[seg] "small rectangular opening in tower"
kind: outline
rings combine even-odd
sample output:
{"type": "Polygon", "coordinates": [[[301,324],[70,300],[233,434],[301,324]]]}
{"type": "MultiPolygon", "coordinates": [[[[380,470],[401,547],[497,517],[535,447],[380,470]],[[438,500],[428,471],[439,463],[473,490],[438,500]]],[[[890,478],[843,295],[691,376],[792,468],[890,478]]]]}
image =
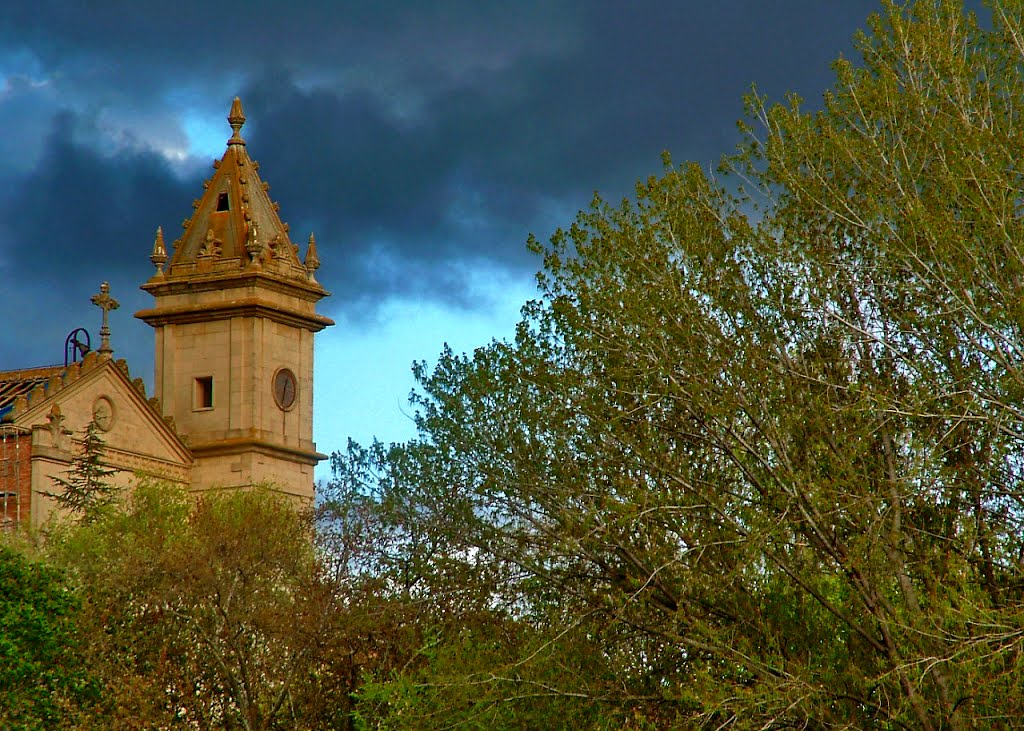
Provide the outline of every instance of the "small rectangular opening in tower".
{"type": "Polygon", "coordinates": [[[195,378],[194,410],[209,409],[213,409],[213,380],[212,376],[204,376],[195,378]]]}
{"type": "Polygon", "coordinates": [[[218,194],[217,205],[216,211],[220,212],[229,210],[229,196],[227,192],[222,192],[218,194]]]}

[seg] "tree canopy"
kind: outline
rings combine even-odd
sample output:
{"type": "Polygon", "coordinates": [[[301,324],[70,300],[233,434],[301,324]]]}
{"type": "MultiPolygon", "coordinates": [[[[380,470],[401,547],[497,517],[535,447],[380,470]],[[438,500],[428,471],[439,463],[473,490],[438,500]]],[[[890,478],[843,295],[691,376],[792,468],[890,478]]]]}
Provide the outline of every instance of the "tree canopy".
{"type": "Polygon", "coordinates": [[[537,300],[526,305],[514,342],[495,342],[467,356],[444,352],[433,371],[419,365],[418,439],[384,450],[352,451],[336,461],[347,496],[374,504],[395,542],[373,569],[430,603],[458,604],[448,585],[473,586],[484,610],[517,633],[483,642],[467,630],[442,626],[436,647],[460,647],[460,660],[437,670],[439,651],[391,685],[395,726],[459,724],[530,712],[540,697],[564,720],[587,709],[619,726],[956,728],[1008,723],[1022,711],[1022,435],[1022,178],[1024,3],[994,2],[984,24],[952,0],[923,0],[902,6],[888,2],[857,41],[859,61],[839,60],[822,109],[807,111],[797,97],[775,105],[751,93],[743,146],[714,173],[666,160],[665,172],[638,185],[635,198],[615,206],[600,199],[546,245],[531,243],[544,258],[537,300]]]}
{"type": "Polygon", "coordinates": [[[104,685],[110,712],[101,720],[111,728],[236,728],[248,731],[324,727],[335,706],[346,709],[348,687],[337,685],[352,673],[352,652],[332,652],[348,635],[341,624],[347,616],[337,585],[322,571],[308,521],[287,498],[267,489],[192,497],[179,488],[144,483],[135,488],[130,500],[86,523],[61,527],[49,536],[48,554],[82,584],[85,603],[79,624],[91,664],[104,685]]]}

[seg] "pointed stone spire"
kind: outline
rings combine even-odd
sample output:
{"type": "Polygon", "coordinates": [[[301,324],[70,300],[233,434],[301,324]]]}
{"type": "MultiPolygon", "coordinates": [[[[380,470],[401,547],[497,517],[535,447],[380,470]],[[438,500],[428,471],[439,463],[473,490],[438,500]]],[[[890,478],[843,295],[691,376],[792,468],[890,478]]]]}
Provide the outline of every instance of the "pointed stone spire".
{"type": "Polygon", "coordinates": [[[109,311],[119,309],[119,304],[116,300],[109,296],[110,286],[108,282],[104,281],[100,287],[100,293],[91,297],[91,302],[102,309],[102,323],[100,331],[101,339],[101,343],[97,352],[102,356],[110,357],[113,351],[110,345],[110,331],[108,317],[109,311]]]}
{"type": "Polygon", "coordinates": [[[162,232],[162,227],[158,227],[157,230],[152,252],[150,257],[151,261],[157,270],[155,276],[159,278],[163,276],[163,267],[167,260],[167,255],[162,232]]]}
{"type": "Polygon", "coordinates": [[[191,216],[183,222],[184,231],[179,239],[161,255],[155,242],[152,260],[158,271],[149,282],[153,288],[176,286],[184,281],[214,277],[225,278],[258,272],[298,283],[311,290],[321,290],[320,285],[311,278],[298,249],[290,239],[288,226],[281,219],[275,204],[268,195],[269,186],[260,178],[257,164],[249,156],[241,131],[246,120],[241,101],[235,98],[227,118],[233,132],[223,156],[214,162],[213,176],[204,183],[202,196],[194,202],[191,216]],[[162,267],[158,260],[163,256],[167,257],[162,267]]]}
{"type": "Polygon", "coordinates": [[[320,266],[320,262],[317,251],[315,237],[312,231],[309,236],[308,245],[304,263],[309,281],[315,282],[315,272],[320,266]]]}
{"type": "Polygon", "coordinates": [[[240,136],[240,131],[246,120],[240,99],[237,95],[234,99],[227,119],[233,131],[232,137],[228,141],[228,145],[246,145],[245,140],[240,136]]]}

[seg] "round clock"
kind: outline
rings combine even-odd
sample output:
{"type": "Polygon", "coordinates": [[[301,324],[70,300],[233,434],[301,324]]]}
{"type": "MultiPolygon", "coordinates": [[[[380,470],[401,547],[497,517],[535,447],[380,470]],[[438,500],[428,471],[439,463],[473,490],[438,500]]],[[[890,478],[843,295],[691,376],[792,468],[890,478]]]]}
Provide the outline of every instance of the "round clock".
{"type": "Polygon", "coordinates": [[[297,382],[295,374],[286,367],[277,371],[273,379],[273,390],[274,398],[277,404],[281,409],[286,410],[291,409],[295,402],[297,393],[297,382]]]}

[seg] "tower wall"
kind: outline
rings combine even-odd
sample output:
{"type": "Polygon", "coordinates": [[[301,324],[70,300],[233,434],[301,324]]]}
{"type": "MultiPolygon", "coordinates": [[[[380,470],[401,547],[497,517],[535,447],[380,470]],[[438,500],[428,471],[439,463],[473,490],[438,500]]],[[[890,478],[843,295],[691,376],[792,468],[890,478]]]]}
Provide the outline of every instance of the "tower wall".
{"type": "Polygon", "coordinates": [[[313,332],[262,317],[239,316],[227,319],[162,325],[155,330],[157,394],[165,414],[173,417],[176,429],[185,437],[196,458],[193,481],[196,489],[247,485],[255,482],[274,481],[290,492],[303,493],[298,483],[312,487],[312,470],[292,452],[314,453],[316,448],[312,436],[313,332]],[[275,399],[273,378],[283,368],[295,374],[297,387],[294,402],[289,408],[281,408],[275,399]],[[247,442],[258,442],[289,450],[283,455],[255,452],[243,459],[242,451],[255,447],[247,442]],[[234,443],[235,454],[204,455],[204,449],[222,450],[234,443]],[[203,379],[207,379],[213,402],[205,404],[203,379]]]}

